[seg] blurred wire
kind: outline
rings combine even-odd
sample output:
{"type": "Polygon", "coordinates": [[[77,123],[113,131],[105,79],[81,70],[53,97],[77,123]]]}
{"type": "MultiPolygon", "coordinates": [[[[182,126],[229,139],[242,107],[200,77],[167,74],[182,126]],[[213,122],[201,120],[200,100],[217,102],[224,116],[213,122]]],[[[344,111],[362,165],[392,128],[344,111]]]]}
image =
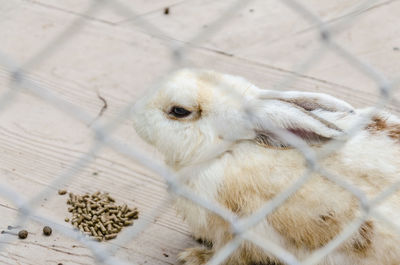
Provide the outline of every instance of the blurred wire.
{"type": "MultiPolygon", "coordinates": [[[[134,24],[153,36],[169,39],[172,67],[166,71],[167,75],[183,65],[188,65],[187,50],[192,45],[199,45],[220,31],[239,12],[253,1],[235,0],[209,27],[185,43],[175,41],[162,30],[141,16],[128,5],[118,0],[107,1],[101,0],[92,0],[84,14],[76,19],[63,31],[30,58],[20,65],[6,54],[0,52],[0,65],[10,74],[10,83],[7,91],[0,96],[0,113],[4,112],[16,99],[21,91],[27,91],[39,97],[55,107],[86,125],[91,125],[94,142],[88,151],[52,180],[48,187],[32,198],[23,198],[10,187],[0,183],[0,195],[13,203],[20,210],[16,223],[22,224],[30,220],[50,225],[63,234],[85,245],[93,254],[97,261],[106,264],[133,264],[113,256],[118,249],[146,229],[153,219],[161,215],[171,200],[170,196],[154,208],[146,220],[140,220],[132,227],[125,230],[112,247],[104,247],[70,228],[59,224],[43,216],[37,215],[38,203],[45,197],[52,196],[53,189],[71,182],[77,174],[91,164],[102,147],[109,147],[130,158],[163,177],[168,184],[170,192],[188,200],[217,215],[230,224],[235,235],[232,240],[215,253],[207,265],[220,265],[245,241],[251,242],[289,265],[316,264],[333,251],[356,231],[369,216],[381,219],[398,232],[400,228],[374,208],[400,189],[400,182],[389,187],[370,201],[360,189],[320,167],[319,160],[344,146],[347,140],[359,133],[375,112],[383,108],[392,97],[392,91],[399,81],[391,82],[379,71],[358,58],[334,40],[334,36],[356,21],[356,16],[349,16],[332,26],[330,21],[325,22],[301,2],[296,0],[283,0],[282,2],[309,21],[311,27],[317,30],[321,46],[302,62],[293,68],[295,75],[283,79],[274,87],[280,89],[290,86],[296,81],[296,76],[303,74],[320,60],[327,50],[332,51],[346,60],[351,66],[370,78],[376,83],[380,95],[374,108],[366,115],[361,117],[347,133],[346,137],[330,143],[317,154],[306,144],[289,133],[279,131],[280,135],[299,150],[307,160],[307,171],[288,188],[249,216],[240,218],[215,201],[210,201],[193,193],[164,165],[156,163],[146,154],[113,138],[112,134],[123,120],[128,118],[132,103],[128,104],[113,120],[102,126],[96,123],[90,124],[95,119],[80,107],[63,100],[50,89],[38,84],[28,77],[30,70],[47,60],[67,42],[74,40],[73,36],[85,26],[87,17],[93,16],[98,10],[110,9],[127,19],[135,17],[134,24]],[[250,230],[261,222],[307,182],[313,172],[317,172],[351,193],[359,200],[363,214],[345,227],[339,235],[327,244],[314,252],[311,256],[301,262],[291,253],[265,238],[262,238],[250,230]]],[[[355,14],[372,6],[373,0],[367,0],[352,8],[347,14],[355,14]]],[[[149,89],[153,89],[163,82],[163,78],[159,78],[149,89]]],[[[7,244],[0,244],[0,251],[4,250],[7,244]]],[[[9,238],[4,242],[9,243],[16,239],[9,238]]],[[[250,111],[249,118],[253,119],[250,111]]]]}

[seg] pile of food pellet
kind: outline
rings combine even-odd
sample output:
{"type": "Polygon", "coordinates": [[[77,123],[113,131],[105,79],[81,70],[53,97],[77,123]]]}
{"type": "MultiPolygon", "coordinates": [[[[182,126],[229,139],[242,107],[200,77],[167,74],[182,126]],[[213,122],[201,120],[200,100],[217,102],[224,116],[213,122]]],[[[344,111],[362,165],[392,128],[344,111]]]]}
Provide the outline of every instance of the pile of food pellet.
{"type": "MultiPolygon", "coordinates": [[[[93,236],[96,240],[100,241],[114,239],[124,226],[128,226],[133,224],[133,220],[138,218],[139,213],[137,208],[131,209],[126,204],[120,205],[116,205],[114,199],[107,193],[96,192],[92,194],[86,194],[81,196],[70,193],[67,203],[69,206],[68,211],[72,213],[72,218],[66,218],[65,221],[70,222],[73,226],[89,236],[93,236]]],[[[68,193],[64,190],[60,190],[58,194],[62,195],[68,193]]]]}

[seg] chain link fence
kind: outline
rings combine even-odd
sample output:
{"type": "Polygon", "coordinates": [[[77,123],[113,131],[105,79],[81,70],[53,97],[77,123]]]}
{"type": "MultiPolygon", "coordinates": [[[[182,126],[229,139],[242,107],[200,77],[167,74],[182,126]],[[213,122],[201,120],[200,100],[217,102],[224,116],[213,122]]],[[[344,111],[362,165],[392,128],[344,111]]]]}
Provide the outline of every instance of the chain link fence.
{"type": "MultiPolygon", "coordinates": [[[[60,34],[22,64],[18,64],[6,54],[0,51],[0,65],[9,72],[10,82],[7,92],[0,96],[0,111],[4,111],[19,95],[23,91],[29,91],[67,114],[93,129],[94,141],[89,151],[73,163],[50,183],[48,187],[62,187],[73,180],[74,176],[93,162],[98,152],[104,147],[108,147],[134,160],[164,178],[168,184],[170,192],[183,197],[197,204],[230,222],[236,232],[234,239],[217,252],[207,264],[212,265],[220,264],[237,249],[243,240],[248,240],[290,265],[300,264],[307,265],[316,264],[358,230],[362,223],[371,216],[381,219],[399,233],[400,228],[384,216],[373,210],[374,206],[398,190],[400,182],[385,190],[373,200],[368,200],[360,190],[339,177],[331,174],[318,166],[318,162],[311,150],[299,144],[300,152],[306,156],[310,166],[305,174],[278,196],[270,201],[252,215],[248,217],[240,219],[221,205],[210,202],[191,192],[189,188],[179,182],[172,172],[162,164],[158,164],[147,154],[115,139],[112,134],[118,127],[121,121],[129,119],[130,110],[134,102],[127,105],[115,120],[103,125],[91,124],[95,118],[80,107],[63,100],[48,87],[40,85],[29,77],[30,70],[41,64],[67,42],[74,42],[74,36],[86,23],[86,18],[103,9],[109,9],[128,19],[136,16],[136,12],[119,0],[93,0],[83,15],[79,17],[60,34]],[[313,252],[307,259],[301,262],[287,250],[253,233],[248,233],[247,230],[258,223],[276,209],[305,183],[312,173],[317,171],[350,192],[358,198],[363,208],[363,215],[352,222],[336,237],[326,245],[313,252]]],[[[358,133],[365,122],[377,110],[382,109],[389,100],[399,80],[389,80],[380,72],[355,56],[334,39],[337,33],[357,20],[357,16],[350,16],[341,20],[340,24],[333,26],[325,23],[307,7],[305,1],[283,0],[279,3],[285,5],[306,19],[310,24],[318,28],[320,47],[302,62],[294,67],[296,74],[304,73],[320,59],[329,50],[347,61],[347,63],[375,82],[380,95],[374,110],[350,130],[350,137],[358,133]]],[[[19,209],[19,216],[15,223],[21,225],[33,220],[42,224],[49,225],[61,233],[78,241],[90,249],[97,261],[104,264],[135,264],[113,257],[118,247],[125,244],[147,228],[151,222],[142,219],[138,220],[135,225],[123,231],[113,244],[106,247],[102,244],[96,242],[74,230],[37,214],[39,203],[43,198],[53,196],[53,189],[46,188],[34,197],[26,200],[10,187],[0,184],[0,195],[9,200],[19,209]]],[[[225,26],[236,13],[249,5],[252,1],[237,0],[224,13],[205,30],[186,43],[198,44],[206,41],[212,36],[223,30],[225,26]]],[[[169,42],[174,44],[170,47],[172,66],[165,74],[166,75],[181,67],[195,65],[195,62],[190,62],[186,56],[188,45],[177,42],[169,42]]],[[[139,16],[133,23],[152,35],[165,37],[169,36],[149,21],[139,16]]],[[[353,13],[366,9],[377,1],[360,1],[360,4],[351,8],[353,13]]],[[[344,141],[335,141],[326,146],[326,154],[343,147],[344,141]]],[[[291,76],[276,84],[278,90],[288,86],[296,81],[296,77],[291,76]]],[[[166,200],[152,211],[152,217],[158,217],[170,201],[166,200]]],[[[0,244],[1,251],[16,239],[8,238],[6,244],[0,244]]]]}

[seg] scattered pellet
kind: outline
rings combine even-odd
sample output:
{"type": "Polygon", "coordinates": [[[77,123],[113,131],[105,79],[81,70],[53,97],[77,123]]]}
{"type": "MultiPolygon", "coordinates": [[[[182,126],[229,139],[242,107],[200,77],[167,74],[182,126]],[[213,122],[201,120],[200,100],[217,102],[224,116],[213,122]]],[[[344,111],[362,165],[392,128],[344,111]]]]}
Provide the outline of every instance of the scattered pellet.
{"type": "Polygon", "coordinates": [[[21,239],[26,239],[28,235],[28,231],[26,230],[22,230],[18,232],[18,237],[21,239]]]}
{"type": "Polygon", "coordinates": [[[121,209],[121,211],[124,215],[126,213],[128,206],[127,208],[127,204],[124,204],[121,209]]]}
{"type": "Polygon", "coordinates": [[[105,235],[105,239],[108,240],[116,238],[117,234],[115,233],[113,234],[109,234],[105,235]]]}
{"type": "Polygon", "coordinates": [[[103,237],[97,236],[93,237],[98,241],[101,242],[103,239],[103,237]]]}
{"type": "Polygon", "coordinates": [[[58,194],[60,195],[64,195],[68,192],[65,190],[58,190],[58,194]]]}
{"type": "Polygon", "coordinates": [[[125,221],[124,224],[126,226],[134,224],[133,223],[133,221],[125,221]]]}
{"type": "Polygon", "coordinates": [[[167,15],[168,15],[170,10],[169,11],[169,7],[165,7],[167,8],[164,8],[164,14],[167,15]]]}
{"type": "Polygon", "coordinates": [[[47,236],[50,236],[52,233],[52,228],[48,226],[45,226],[43,229],[43,234],[47,236]]]}

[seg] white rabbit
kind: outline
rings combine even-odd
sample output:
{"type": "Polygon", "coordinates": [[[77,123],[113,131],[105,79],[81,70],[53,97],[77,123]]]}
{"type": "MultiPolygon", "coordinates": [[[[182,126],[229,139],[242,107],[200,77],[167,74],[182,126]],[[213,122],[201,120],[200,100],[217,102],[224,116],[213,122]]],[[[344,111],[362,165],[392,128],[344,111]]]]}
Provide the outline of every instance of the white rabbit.
{"type": "MultiPolygon", "coordinates": [[[[247,217],[290,186],[308,169],[303,154],[295,148],[296,142],[280,135],[284,129],[307,142],[316,155],[332,139],[344,137],[346,133],[368,110],[355,110],[348,103],[324,94],[300,92],[283,92],[262,90],[240,77],[203,70],[184,69],[174,73],[157,90],[151,91],[136,103],[133,109],[134,126],[139,135],[165,155],[166,162],[176,173],[183,185],[191,189],[193,193],[210,201],[217,202],[240,217],[247,217]]],[[[250,230],[260,236],[291,252],[299,261],[305,260],[312,253],[332,240],[352,221],[362,213],[359,201],[355,195],[318,173],[314,173],[310,179],[281,205],[250,230]]],[[[355,135],[349,139],[338,150],[318,161],[319,166],[362,191],[369,200],[400,180],[400,121],[395,116],[380,111],[355,135]]],[[[391,265],[400,264],[400,235],[379,219],[368,217],[354,234],[317,264],[332,265],[376,264],[391,265]]],[[[188,249],[180,254],[180,260],[186,265],[197,265],[206,264],[216,252],[231,240],[234,236],[229,222],[184,198],[177,198],[175,207],[188,223],[195,236],[212,242],[212,248],[201,247],[188,249]]],[[[284,262],[249,241],[243,241],[239,247],[224,263],[241,265],[260,264],[280,264],[284,262]]],[[[400,224],[400,195],[398,191],[376,207],[379,213],[396,224],[400,224]]]]}

